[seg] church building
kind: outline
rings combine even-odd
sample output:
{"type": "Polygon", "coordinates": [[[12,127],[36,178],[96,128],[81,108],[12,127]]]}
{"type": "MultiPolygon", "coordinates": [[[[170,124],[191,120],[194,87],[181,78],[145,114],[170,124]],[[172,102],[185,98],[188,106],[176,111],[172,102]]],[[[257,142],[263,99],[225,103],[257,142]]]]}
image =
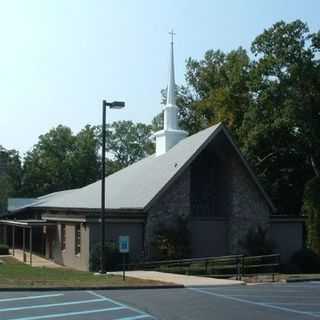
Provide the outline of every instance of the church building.
{"type": "MultiPolygon", "coordinates": [[[[171,42],[167,99],[164,109],[164,126],[162,130],[155,133],[156,147],[155,153],[111,175],[106,178],[106,217],[105,221],[106,241],[118,242],[119,236],[127,235],[130,239],[130,261],[148,260],[157,259],[159,251],[155,244],[159,226],[171,226],[181,221],[185,222],[189,231],[190,257],[207,257],[243,253],[242,242],[250,229],[262,228],[267,229],[276,246],[276,250],[286,260],[294,252],[302,247],[302,234],[303,226],[301,222],[275,215],[276,210],[224,125],[220,123],[190,136],[185,131],[180,130],[177,119],[177,111],[175,91],[174,60],[173,42],[171,42]]],[[[90,253],[100,241],[101,180],[82,188],[57,192],[50,194],[13,206],[2,220],[2,236],[12,247],[24,245],[26,236],[32,244],[34,251],[60,264],[81,270],[89,270],[90,253]]]]}

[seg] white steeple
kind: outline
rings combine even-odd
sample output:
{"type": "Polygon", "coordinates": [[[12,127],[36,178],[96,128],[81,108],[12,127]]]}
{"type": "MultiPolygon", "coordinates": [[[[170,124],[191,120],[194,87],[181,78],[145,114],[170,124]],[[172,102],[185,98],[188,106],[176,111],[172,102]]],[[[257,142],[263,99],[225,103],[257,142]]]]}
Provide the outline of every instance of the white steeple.
{"type": "Polygon", "coordinates": [[[174,63],[174,57],[173,40],[173,36],[174,34],[172,30],[169,34],[172,36],[170,45],[171,45],[170,57],[169,74],[169,78],[167,92],[167,105],[175,105],[176,101],[175,92],[175,82],[174,63]]]}
{"type": "Polygon", "coordinates": [[[169,78],[167,90],[167,99],[166,104],[164,107],[164,128],[153,135],[156,137],[156,156],[158,156],[165,153],[181,140],[187,136],[187,132],[180,130],[178,126],[177,115],[178,109],[176,105],[176,96],[175,91],[176,87],[175,83],[174,64],[174,60],[173,37],[174,33],[172,30],[169,34],[171,35],[170,61],[169,68],[169,78]]]}

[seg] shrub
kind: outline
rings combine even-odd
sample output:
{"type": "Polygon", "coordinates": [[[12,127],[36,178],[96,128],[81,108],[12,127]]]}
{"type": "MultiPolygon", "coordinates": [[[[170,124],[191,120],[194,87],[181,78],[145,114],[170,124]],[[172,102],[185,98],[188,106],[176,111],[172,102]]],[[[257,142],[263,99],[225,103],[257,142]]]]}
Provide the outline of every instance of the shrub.
{"type": "Polygon", "coordinates": [[[318,255],[313,251],[309,249],[301,249],[294,254],[291,259],[291,264],[296,265],[302,273],[316,273],[320,272],[320,256],[318,255]]]}
{"type": "Polygon", "coordinates": [[[190,255],[190,233],[187,220],[185,217],[179,216],[178,215],[171,218],[170,221],[167,221],[159,223],[155,232],[155,237],[152,243],[153,251],[153,259],[176,259],[185,258],[190,255]]]}
{"type": "Polygon", "coordinates": [[[303,210],[307,217],[306,223],[307,235],[307,246],[317,254],[320,255],[320,176],[312,179],[306,184],[304,193],[303,206],[303,210]]]}
{"type": "MultiPolygon", "coordinates": [[[[111,271],[117,269],[122,262],[122,257],[118,249],[117,245],[113,242],[109,242],[105,244],[104,252],[105,270],[107,271],[111,271]]],[[[98,244],[91,250],[90,255],[90,271],[92,271],[96,272],[100,270],[100,262],[101,246],[102,245],[98,244]]],[[[125,263],[128,263],[127,259],[125,263]]]]}
{"type": "Polygon", "coordinates": [[[240,240],[240,245],[243,249],[247,255],[253,256],[262,255],[272,254],[274,250],[274,246],[273,242],[269,239],[268,235],[268,231],[267,229],[260,226],[256,227],[258,228],[253,228],[249,229],[249,230],[245,237],[241,242],[240,240]]]}
{"type": "Polygon", "coordinates": [[[8,245],[2,244],[0,244],[0,255],[8,255],[9,253],[9,249],[8,245]]]}

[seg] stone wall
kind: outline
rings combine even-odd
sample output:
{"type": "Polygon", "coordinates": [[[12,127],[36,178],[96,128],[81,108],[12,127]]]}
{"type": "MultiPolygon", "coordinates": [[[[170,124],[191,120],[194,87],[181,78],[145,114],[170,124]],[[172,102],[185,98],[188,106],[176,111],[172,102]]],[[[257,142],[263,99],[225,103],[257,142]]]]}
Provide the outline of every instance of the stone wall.
{"type": "Polygon", "coordinates": [[[228,233],[229,253],[234,254],[243,253],[243,249],[240,244],[250,229],[260,227],[269,229],[270,215],[270,209],[266,201],[250,176],[248,172],[236,154],[235,154],[229,158],[229,162],[226,164],[227,168],[226,184],[227,182],[230,201],[229,206],[231,207],[229,219],[228,233]]]}
{"type": "Polygon", "coordinates": [[[189,217],[190,213],[190,170],[187,169],[172,183],[161,197],[157,199],[157,200],[150,210],[149,209],[145,230],[145,253],[146,259],[150,259],[157,258],[156,251],[152,244],[155,239],[155,233],[160,223],[167,225],[174,224],[176,221],[176,216],[189,217]]]}
{"type": "Polygon", "coordinates": [[[274,243],[275,247],[275,253],[279,253],[281,258],[281,263],[288,263],[293,254],[304,247],[304,225],[303,221],[296,221],[292,218],[285,221],[276,221],[280,219],[274,219],[271,221],[270,236],[274,243]]]}
{"type": "Polygon", "coordinates": [[[192,240],[191,245],[192,253],[192,257],[198,257],[221,256],[226,255],[228,250],[227,245],[227,221],[222,219],[205,219],[193,218],[190,223],[191,237],[192,240]]]}

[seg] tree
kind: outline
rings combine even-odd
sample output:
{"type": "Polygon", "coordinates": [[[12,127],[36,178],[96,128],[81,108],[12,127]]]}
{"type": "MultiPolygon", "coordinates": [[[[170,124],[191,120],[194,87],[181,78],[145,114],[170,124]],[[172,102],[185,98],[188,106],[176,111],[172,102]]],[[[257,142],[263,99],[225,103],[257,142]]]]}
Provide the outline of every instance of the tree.
{"type": "Polygon", "coordinates": [[[307,217],[306,223],[307,235],[307,242],[308,248],[320,256],[320,177],[316,177],[307,182],[304,194],[304,206],[303,204],[304,211],[307,217]]]}
{"type": "Polygon", "coordinates": [[[210,126],[218,122],[223,121],[233,132],[237,138],[239,128],[242,123],[243,117],[248,107],[250,98],[249,93],[250,60],[245,50],[241,47],[236,50],[234,50],[227,54],[220,51],[216,51],[210,50],[206,52],[204,58],[199,61],[189,58],[187,62],[186,80],[190,91],[193,95],[191,104],[194,111],[193,116],[195,116],[200,120],[201,126],[210,126]]]}
{"type": "MultiPolygon", "coordinates": [[[[289,23],[279,22],[266,30],[253,41],[251,49],[255,59],[250,60],[245,50],[241,48],[227,53],[209,50],[205,54],[203,59],[197,60],[189,58],[186,67],[186,87],[177,88],[177,104],[179,108],[180,126],[191,134],[216,123],[222,121],[228,126],[240,147],[280,212],[288,214],[300,214],[304,189],[307,181],[320,174],[320,82],[320,32],[310,33],[307,25],[299,20],[289,23]]],[[[160,114],[153,121],[153,129],[162,128],[160,114]]]]}
{"type": "Polygon", "coordinates": [[[70,162],[70,158],[74,149],[75,138],[72,133],[71,129],[60,124],[59,126],[50,130],[47,134],[39,136],[39,142],[34,146],[32,150],[27,153],[24,160],[23,191],[26,196],[37,196],[73,187],[71,173],[70,162]]]}
{"type": "Polygon", "coordinates": [[[109,154],[109,163],[114,160],[114,167],[119,168],[123,168],[153,153],[154,151],[154,145],[150,138],[152,131],[151,125],[146,125],[142,123],[134,123],[131,121],[119,121],[107,126],[106,139],[106,150],[109,154]]]}
{"type": "Polygon", "coordinates": [[[40,136],[39,141],[27,155],[24,160],[22,189],[25,196],[39,196],[45,194],[62,190],[81,187],[97,180],[99,176],[100,170],[98,151],[99,147],[99,140],[96,127],[87,126],[76,135],[73,134],[70,128],[61,125],[40,136]]]}
{"type": "Polygon", "coordinates": [[[179,259],[189,257],[191,249],[190,244],[190,231],[187,218],[179,215],[171,216],[171,219],[162,221],[156,226],[154,238],[151,244],[153,253],[153,259],[179,259]]]}
{"type": "Polygon", "coordinates": [[[252,50],[256,57],[251,70],[250,90],[251,94],[250,108],[246,111],[243,123],[240,129],[240,140],[242,144],[242,149],[281,212],[289,214],[297,214],[301,211],[302,199],[305,183],[314,176],[319,174],[319,164],[320,156],[319,152],[320,136],[320,78],[317,40],[319,35],[310,33],[306,24],[298,20],[291,23],[279,22],[274,25],[256,38],[252,45],[252,50]]]}
{"type": "MultiPolygon", "coordinates": [[[[184,86],[176,86],[176,104],[178,108],[178,117],[179,127],[183,130],[187,131],[189,135],[191,135],[206,127],[206,122],[204,118],[201,113],[197,111],[194,107],[194,98],[188,87],[184,86]]],[[[164,128],[164,119],[163,110],[159,114],[154,117],[151,124],[152,128],[152,132],[156,132],[164,128]]],[[[166,90],[161,90],[162,100],[162,104],[165,105],[166,101],[166,90]]]]}
{"type": "MultiPolygon", "coordinates": [[[[245,50],[241,47],[226,54],[219,50],[215,51],[209,50],[205,53],[204,58],[198,61],[191,58],[187,59],[186,70],[186,78],[187,86],[177,87],[177,100],[179,124],[182,129],[186,130],[189,134],[193,134],[207,127],[222,121],[232,130],[236,137],[238,134],[238,130],[241,125],[244,114],[249,104],[249,84],[250,60],[245,50]]],[[[161,113],[153,119],[153,129],[156,131],[163,128],[161,113]]],[[[166,93],[163,89],[162,94],[164,103],[166,97],[166,93]]]]}
{"type": "Polygon", "coordinates": [[[70,155],[70,163],[72,175],[72,184],[75,186],[84,186],[93,182],[99,179],[101,175],[101,157],[99,156],[100,142],[99,136],[100,132],[99,128],[95,126],[86,125],[75,137],[73,151],[70,155]]]}
{"type": "Polygon", "coordinates": [[[20,188],[21,182],[21,173],[22,175],[21,163],[19,153],[15,150],[8,150],[4,148],[0,144],[0,214],[7,210],[7,198],[12,197],[19,195],[20,188]]]}
{"type": "MultiPolygon", "coordinates": [[[[59,125],[59,126],[40,136],[39,141],[26,155],[24,160],[23,171],[22,194],[25,196],[35,197],[57,191],[82,187],[91,183],[99,179],[101,175],[101,156],[99,152],[101,144],[101,127],[88,125],[75,135],[72,133],[71,129],[65,126],[59,125]]],[[[107,146],[106,144],[107,156],[106,163],[107,175],[111,174],[132,163],[150,154],[154,151],[153,143],[148,139],[151,134],[151,127],[140,123],[135,124],[130,121],[118,121],[107,127],[107,146]]]]}

